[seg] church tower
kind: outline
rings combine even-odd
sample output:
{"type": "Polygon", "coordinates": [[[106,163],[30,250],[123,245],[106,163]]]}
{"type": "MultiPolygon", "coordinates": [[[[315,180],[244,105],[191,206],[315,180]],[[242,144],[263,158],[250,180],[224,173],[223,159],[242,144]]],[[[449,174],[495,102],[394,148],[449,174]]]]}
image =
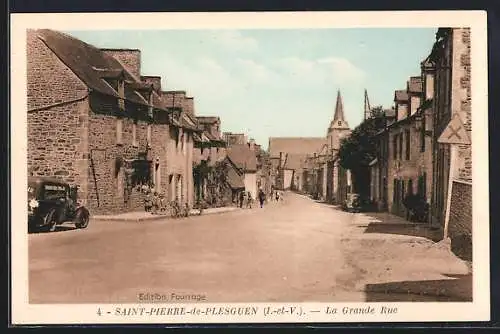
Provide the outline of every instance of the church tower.
{"type": "Polygon", "coordinates": [[[333,119],[330,124],[327,135],[328,143],[329,148],[337,151],[340,147],[340,142],[342,138],[350,134],[351,131],[347,122],[344,117],[344,111],[342,97],[339,89],[337,95],[336,105],[333,119]]]}
{"type": "Polygon", "coordinates": [[[365,88],[364,95],[364,120],[366,120],[370,118],[371,116],[371,108],[367,92],[367,91],[365,88]]]}

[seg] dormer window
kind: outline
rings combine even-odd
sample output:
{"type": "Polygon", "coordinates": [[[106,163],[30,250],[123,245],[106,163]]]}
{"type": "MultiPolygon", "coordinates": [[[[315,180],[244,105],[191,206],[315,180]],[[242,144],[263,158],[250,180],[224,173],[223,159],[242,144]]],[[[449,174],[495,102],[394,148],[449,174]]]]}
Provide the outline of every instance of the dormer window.
{"type": "Polygon", "coordinates": [[[150,91],[148,97],[148,105],[149,103],[148,110],[148,116],[151,118],[153,118],[153,93],[154,92],[150,91]]]}
{"type": "Polygon", "coordinates": [[[117,90],[119,96],[118,103],[120,110],[124,111],[125,109],[125,84],[123,79],[119,79],[118,81],[118,85],[117,90]]]}

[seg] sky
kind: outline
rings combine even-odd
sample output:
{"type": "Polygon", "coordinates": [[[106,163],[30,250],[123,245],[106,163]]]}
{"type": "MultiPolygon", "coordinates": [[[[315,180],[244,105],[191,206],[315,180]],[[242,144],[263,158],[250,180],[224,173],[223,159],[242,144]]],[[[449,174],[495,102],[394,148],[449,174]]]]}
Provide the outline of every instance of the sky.
{"type": "Polygon", "coordinates": [[[366,89],[372,106],[381,105],[389,109],[393,104],[394,90],[405,88],[408,77],[420,74],[420,63],[430,52],[435,39],[436,28],[389,28],[336,29],[215,30],[179,30],[139,31],[135,30],[69,31],[65,32],[99,48],[129,48],[141,50],[141,75],[156,75],[162,77],[162,90],[185,90],[188,96],[194,96],[195,113],[200,116],[220,116],[222,131],[243,132],[267,149],[269,137],[324,137],[333,117],[338,89],[343,97],[345,118],[352,129],[362,121],[364,104],[364,90],[366,89]]]}

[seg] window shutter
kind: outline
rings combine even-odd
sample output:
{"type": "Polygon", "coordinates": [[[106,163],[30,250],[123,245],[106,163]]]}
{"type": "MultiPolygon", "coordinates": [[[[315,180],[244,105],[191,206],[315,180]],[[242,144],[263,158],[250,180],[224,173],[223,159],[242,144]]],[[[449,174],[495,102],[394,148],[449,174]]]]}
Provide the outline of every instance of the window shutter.
{"type": "Polygon", "coordinates": [[[148,146],[151,146],[152,140],[152,128],[151,124],[148,124],[147,127],[147,142],[148,146]]]}
{"type": "Polygon", "coordinates": [[[116,141],[118,145],[121,145],[123,142],[123,121],[121,118],[117,118],[116,121],[116,141]]]}
{"type": "Polygon", "coordinates": [[[137,125],[135,121],[134,121],[132,125],[132,145],[134,146],[138,146],[137,141],[137,125]]]}

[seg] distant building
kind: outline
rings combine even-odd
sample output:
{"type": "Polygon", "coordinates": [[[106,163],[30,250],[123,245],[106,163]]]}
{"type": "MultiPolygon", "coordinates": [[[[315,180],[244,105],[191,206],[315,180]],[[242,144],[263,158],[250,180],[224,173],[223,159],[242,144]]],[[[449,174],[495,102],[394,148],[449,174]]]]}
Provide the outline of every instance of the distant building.
{"type": "Polygon", "coordinates": [[[292,189],[292,179],[294,190],[303,191],[304,183],[302,169],[294,170],[290,169],[291,163],[285,170],[284,168],[287,161],[291,161],[294,167],[303,165],[295,162],[304,161],[308,155],[319,151],[326,142],[326,137],[271,137],[269,140],[268,153],[269,151],[271,181],[273,188],[284,190],[287,189],[292,189]]]}
{"type": "Polygon", "coordinates": [[[250,193],[253,199],[256,199],[257,193],[257,160],[253,145],[245,145],[235,144],[228,147],[227,154],[227,161],[229,161],[232,166],[234,166],[244,185],[245,191],[250,193]]]}

